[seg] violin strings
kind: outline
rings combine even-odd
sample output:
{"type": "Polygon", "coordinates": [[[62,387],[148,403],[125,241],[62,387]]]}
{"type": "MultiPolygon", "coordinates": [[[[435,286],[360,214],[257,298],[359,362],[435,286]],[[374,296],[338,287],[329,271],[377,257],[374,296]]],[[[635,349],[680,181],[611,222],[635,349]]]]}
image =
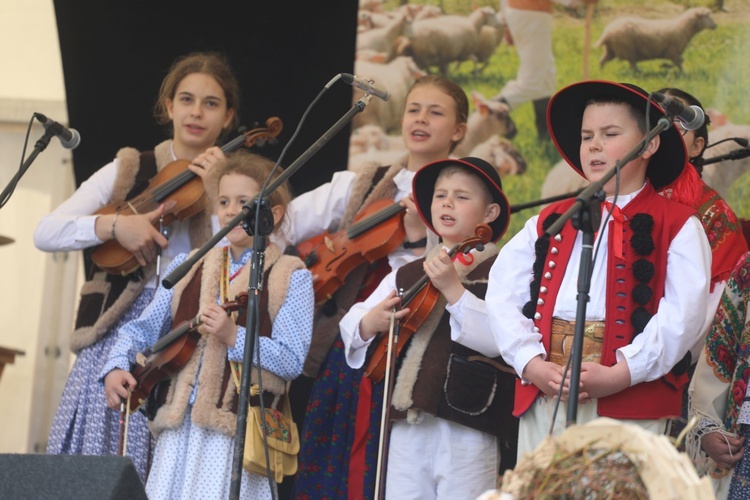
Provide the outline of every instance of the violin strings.
{"type": "Polygon", "coordinates": [[[347,230],[347,234],[352,238],[359,236],[362,233],[367,231],[373,227],[378,225],[389,218],[395,215],[405,208],[395,202],[394,204],[378,211],[370,217],[367,218],[354,224],[347,230]]]}

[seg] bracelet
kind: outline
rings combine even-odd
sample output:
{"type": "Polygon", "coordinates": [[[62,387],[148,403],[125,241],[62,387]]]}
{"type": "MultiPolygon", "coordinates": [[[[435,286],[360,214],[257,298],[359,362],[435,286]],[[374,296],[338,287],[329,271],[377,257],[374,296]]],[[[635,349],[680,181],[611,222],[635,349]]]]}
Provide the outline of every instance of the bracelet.
{"type": "Polygon", "coordinates": [[[119,212],[116,212],[113,221],[111,228],[111,236],[112,240],[115,240],[115,226],[117,221],[118,215],[119,217],[119,212]]]}
{"type": "Polygon", "coordinates": [[[418,248],[426,247],[427,241],[427,239],[428,238],[424,237],[414,242],[404,241],[403,246],[405,249],[418,248]]]}

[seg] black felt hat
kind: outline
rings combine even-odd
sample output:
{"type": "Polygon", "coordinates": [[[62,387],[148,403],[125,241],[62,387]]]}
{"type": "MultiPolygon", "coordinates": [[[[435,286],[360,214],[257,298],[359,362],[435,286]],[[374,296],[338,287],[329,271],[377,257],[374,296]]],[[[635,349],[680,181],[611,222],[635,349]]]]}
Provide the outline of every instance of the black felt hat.
{"type": "Polygon", "coordinates": [[[426,165],[417,171],[412,182],[412,189],[414,200],[420,215],[424,222],[432,231],[436,232],[432,223],[431,207],[435,184],[441,170],[449,166],[459,166],[475,172],[488,188],[492,195],[493,201],[500,206],[500,213],[496,219],[489,224],[492,231],[492,241],[497,242],[507,230],[510,214],[510,206],[507,198],[503,192],[500,178],[495,168],[483,159],[472,157],[440,160],[426,165]]]}
{"type": "MultiPolygon", "coordinates": [[[[593,99],[616,99],[630,104],[645,113],[648,93],[636,85],[625,83],[592,80],[575,83],[560,90],[551,98],[547,112],[547,119],[551,136],[558,150],[568,164],[572,166],[579,174],[584,175],[580,159],[581,129],[583,115],[586,103],[593,99]]],[[[683,139],[676,127],[671,126],[660,134],[660,146],[650,159],[647,169],[646,176],[657,191],[668,186],[678,178],[685,165],[687,155],[683,139]]],[[[665,116],[664,110],[652,101],[650,108],[650,127],[654,126],[660,118],[665,116]]]]}

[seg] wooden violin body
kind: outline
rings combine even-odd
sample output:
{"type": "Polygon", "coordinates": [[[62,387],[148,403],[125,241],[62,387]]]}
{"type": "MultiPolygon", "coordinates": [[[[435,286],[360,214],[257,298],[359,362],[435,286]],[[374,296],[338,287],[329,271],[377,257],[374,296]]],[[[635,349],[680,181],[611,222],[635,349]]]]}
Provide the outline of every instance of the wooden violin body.
{"type": "MultiPolygon", "coordinates": [[[[123,215],[133,215],[151,212],[163,204],[172,205],[163,216],[163,224],[167,225],[177,220],[183,220],[199,213],[205,206],[206,195],[202,179],[187,168],[192,163],[187,160],[176,160],[163,167],[150,181],[146,189],[140,194],[132,199],[107,205],[96,211],[93,215],[104,215],[116,213],[123,215]]],[[[100,268],[112,274],[128,275],[140,267],[135,257],[116,240],[112,239],[98,246],[91,254],[92,261],[100,268]]],[[[244,133],[221,148],[227,154],[241,147],[251,147],[259,141],[269,140],[279,135],[283,127],[280,118],[273,117],[266,120],[266,127],[257,128],[244,133]]]]}
{"type": "Polygon", "coordinates": [[[315,277],[314,288],[316,305],[329,299],[338,288],[342,286],[347,275],[358,266],[367,262],[371,263],[385,257],[403,242],[405,235],[405,230],[403,225],[404,207],[386,198],[374,202],[358,214],[351,226],[346,229],[333,234],[328,232],[300,243],[297,247],[300,256],[315,277]]]}
{"type": "MultiPolygon", "coordinates": [[[[189,360],[195,350],[201,335],[196,329],[203,323],[197,317],[188,322],[182,322],[146,351],[147,355],[142,355],[145,359],[139,359],[130,371],[136,380],[136,387],[132,389],[129,410],[134,413],[147,399],[152,390],[161,382],[180,370],[189,360]]],[[[248,292],[243,292],[233,300],[220,305],[228,314],[234,311],[240,311],[240,318],[247,307],[248,301],[248,292]]]]}
{"type": "MultiPolygon", "coordinates": [[[[409,307],[410,311],[408,315],[401,319],[398,342],[395,348],[396,352],[394,358],[398,358],[411,337],[427,318],[434,308],[440,296],[440,292],[430,281],[425,274],[407,291],[402,296],[401,308],[409,307]]],[[[384,379],[388,355],[388,344],[386,336],[380,336],[368,360],[364,374],[375,382],[379,382],[384,379]]],[[[491,228],[485,224],[480,224],[475,230],[475,235],[464,240],[451,249],[449,256],[453,256],[460,252],[466,253],[472,249],[481,247],[490,241],[492,234],[491,228]]]]}

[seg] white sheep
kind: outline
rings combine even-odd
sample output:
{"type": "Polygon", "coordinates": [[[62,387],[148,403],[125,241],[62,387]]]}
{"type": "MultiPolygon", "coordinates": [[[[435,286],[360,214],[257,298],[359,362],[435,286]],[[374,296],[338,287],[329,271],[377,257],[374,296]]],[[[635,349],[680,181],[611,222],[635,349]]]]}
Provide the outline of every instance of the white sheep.
{"type": "Polygon", "coordinates": [[[412,30],[411,28],[412,24],[411,20],[405,13],[400,13],[384,27],[371,29],[357,34],[356,49],[358,51],[367,49],[379,52],[384,52],[388,54],[388,60],[392,59],[397,55],[398,41],[401,37],[410,38],[412,30]]]}
{"type": "Polygon", "coordinates": [[[648,19],[633,17],[624,17],[615,19],[606,26],[595,47],[604,46],[603,54],[600,60],[600,68],[610,60],[618,58],[629,62],[632,69],[638,71],[636,62],[655,59],[667,59],[673,62],[682,73],[683,52],[690,40],[703,29],[715,29],[717,25],[711,17],[711,11],[703,6],[689,9],[673,19],[648,19]]]}
{"type": "Polygon", "coordinates": [[[416,21],[426,19],[435,18],[440,16],[444,14],[439,6],[431,5],[420,5],[418,10],[414,14],[413,18],[415,22],[416,21]]]}
{"type": "Polygon", "coordinates": [[[372,124],[368,124],[355,129],[351,132],[349,143],[349,157],[375,150],[394,150],[405,151],[406,147],[401,136],[392,135],[388,135],[382,127],[372,124]]]}
{"type": "Polygon", "coordinates": [[[473,72],[476,76],[482,73],[489,63],[489,60],[495,52],[497,48],[503,40],[505,33],[505,26],[501,19],[501,13],[498,13],[499,26],[493,26],[486,25],[481,28],[475,53],[474,68],[473,72]]]}
{"type": "MultiPolygon", "coordinates": [[[[354,67],[355,74],[360,77],[373,80],[378,87],[388,90],[392,96],[387,102],[373,97],[363,111],[355,115],[352,121],[352,127],[356,128],[368,124],[378,125],[388,132],[399,132],[406,98],[409,89],[416,79],[424,75],[423,71],[419,69],[410,57],[400,56],[386,64],[379,64],[363,60],[355,60],[354,67]]],[[[362,91],[354,88],[353,97],[353,102],[357,101],[362,95],[362,91]]]]}
{"type": "Polygon", "coordinates": [[[383,12],[383,0],[359,0],[359,11],[379,12],[383,12]]]}
{"type": "Polygon", "coordinates": [[[547,174],[542,186],[540,195],[541,199],[546,199],[568,193],[573,193],[584,187],[589,186],[589,181],[579,174],[564,160],[559,160],[547,174]]]}
{"type": "MultiPolygon", "coordinates": [[[[750,156],[735,160],[729,159],[704,166],[702,177],[705,182],[719,193],[722,197],[726,198],[730,188],[736,179],[750,170],[750,156]]],[[[728,122],[727,123],[709,132],[709,141],[712,145],[723,139],[736,137],[750,141],[750,125],[739,125],[728,122]]],[[[735,142],[730,140],[707,149],[704,153],[704,159],[708,159],[725,155],[742,147],[735,142]]]]}
{"type": "Polygon", "coordinates": [[[468,16],[447,15],[416,21],[412,24],[412,30],[411,43],[404,53],[413,57],[418,66],[425,69],[437,65],[441,74],[445,75],[449,64],[456,61],[476,60],[476,55],[480,31],[483,26],[500,27],[493,8],[483,7],[474,11],[468,16]]]}
{"type": "Polygon", "coordinates": [[[471,91],[471,98],[475,109],[469,115],[467,121],[467,131],[463,140],[454,151],[454,155],[458,157],[469,156],[471,151],[479,144],[496,135],[512,138],[516,135],[517,131],[515,124],[510,116],[510,110],[506,103],[485,98],[479,91],[471,91]]]}
{"type": "Polygon", "coordinates": [[[497,135],[494,135],[485,141],[479,144],[472,149],[469,156],[482,158],[495,167],[501,178],[510,175],[519,175],[524,173],[527,168],[527,163],[520,153],[511,142],[497,135]]]}

